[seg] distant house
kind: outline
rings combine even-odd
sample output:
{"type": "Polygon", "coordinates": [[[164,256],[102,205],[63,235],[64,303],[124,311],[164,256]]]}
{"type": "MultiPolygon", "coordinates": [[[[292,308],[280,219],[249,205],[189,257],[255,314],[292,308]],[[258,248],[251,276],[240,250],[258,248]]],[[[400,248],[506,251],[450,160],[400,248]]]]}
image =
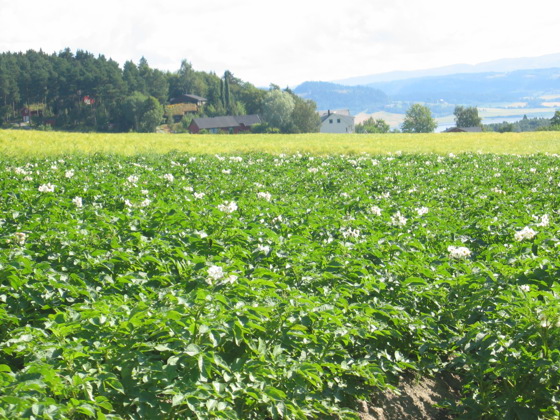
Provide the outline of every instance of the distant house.
{"type": "Polygon", "coordinates": [[[207,99],[196,95],[190,94],[186,94],[186,93],[176,97],[170,99],[170,104],[190,103],[193,104],[197,105],[199,107],[203,106],[207,101],[207,99]]]}
{"type": "Polygon", "coordinates": [[[196,95],[187,94],[183,94],[170,100],[170,104],[165,107],[166,115],[171,116],[175,122],[179,122],[185,114],[190,113],[196,113],[200,112],[201,108],[207,101],[207,99],[196,95]]]}
{"type": "Polygon", "coordinates": [[[321,121],[320,132],[323,133],[353,133],[355,130],[355,125],[354,116],[351,116],[349,110],[340,110],[332,111],[319,112],[321,121]]]}
{"type": "Polygon", "coordinates": [[[23,122],[27,122],[26,123],[30,122],[31,117],[42,117],[45,109],[47,107],[43,104],[32,104],[23,108],[22,108],[20,112],[23,119],[23,122]]]}
{"type": "Polygon", "coordinates": [[[253,125],[262,123],[258,115],[252,114],[254,115],[232,116],[209,117],[199,118],[194,118],[189,127],[189,131],[194,134],[198,133],[202,130],[206,130],[211,133],[228,132],[234,134],[249,131],[253,125]]]}
{"type": "Polygon", "coordinates": [[[446,129],[444,132],[456,133],[461,132],[482,132],[482,128],[480,127],[453,127],[446,129]]]}

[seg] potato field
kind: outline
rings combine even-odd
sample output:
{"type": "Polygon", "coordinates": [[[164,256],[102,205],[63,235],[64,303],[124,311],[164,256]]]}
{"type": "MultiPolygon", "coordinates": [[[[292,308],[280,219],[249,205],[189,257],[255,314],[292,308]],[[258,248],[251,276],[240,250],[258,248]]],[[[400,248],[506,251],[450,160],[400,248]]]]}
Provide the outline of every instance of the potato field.
{"type": "Polygon", "coordinates": [[[552,419],[560,417],[560,156],[539,154],[521,156],[471,153],[450,154],[332,155],[243,153],[214,155],[175,153],[122,156],[110,154],[69,154],[47,157],[0,157],[0,419],[358,419],[358,401],[393,388],[403,374],[426,376],[447,372],[461,379],[460,400],[441,403],[450,415],[468,419],[552,419]]]}

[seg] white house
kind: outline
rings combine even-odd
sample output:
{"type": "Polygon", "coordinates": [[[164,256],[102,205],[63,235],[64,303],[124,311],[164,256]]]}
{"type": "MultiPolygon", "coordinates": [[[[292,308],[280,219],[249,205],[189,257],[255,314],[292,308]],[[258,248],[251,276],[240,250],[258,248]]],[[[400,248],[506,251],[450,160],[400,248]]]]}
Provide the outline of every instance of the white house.
{"type": "Polygon", "coordinates": [[[354,116],[351,116],[349,110],[340,110],[332,111],[320,112],[321,121],[320,133],[353,133],[355,130],[354,116]]]}

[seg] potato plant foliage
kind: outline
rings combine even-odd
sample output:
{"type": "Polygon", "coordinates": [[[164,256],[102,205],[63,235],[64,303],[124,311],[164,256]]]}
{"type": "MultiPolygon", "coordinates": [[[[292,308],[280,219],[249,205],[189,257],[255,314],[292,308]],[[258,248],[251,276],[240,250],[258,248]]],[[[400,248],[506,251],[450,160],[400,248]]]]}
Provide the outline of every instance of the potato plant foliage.
{"type": "Polygon", "coordinates": [[[560,275],[559,242],[560,157],[543,155],[517,156],[466,154],[443,156],[429,154],[330,156],[252,154],[215,156],[172,153],[164,155],[117,156],[101,155],[21,159],[0,157],[0,418],[70,419],[176,419],[357,418],[356,401],[392,387],[402,372],[426,375],[449,371],[462,378],[461,402],[448,402],[449,412],[468,418],[558,418],[560,414],[560,275]]]}

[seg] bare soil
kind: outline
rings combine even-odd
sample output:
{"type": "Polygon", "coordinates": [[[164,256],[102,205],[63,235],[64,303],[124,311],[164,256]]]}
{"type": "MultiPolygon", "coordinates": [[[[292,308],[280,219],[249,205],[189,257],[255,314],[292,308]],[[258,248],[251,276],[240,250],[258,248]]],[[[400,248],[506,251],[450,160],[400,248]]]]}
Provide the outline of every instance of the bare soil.
{"type": "Polygon", "coordinates": [[[432,378],[426,377],[418,378],[411,374],[401,377],[398,386],[398,393],[390,391],[373,395],[370,401],[361,403],[360,416],[362,420],[448,420],[454,418],[446,408],[438,407],[446,402],[458,402],[460,398],[460,380],[452,374],[444,373],[436,375],[432,378]]]}

